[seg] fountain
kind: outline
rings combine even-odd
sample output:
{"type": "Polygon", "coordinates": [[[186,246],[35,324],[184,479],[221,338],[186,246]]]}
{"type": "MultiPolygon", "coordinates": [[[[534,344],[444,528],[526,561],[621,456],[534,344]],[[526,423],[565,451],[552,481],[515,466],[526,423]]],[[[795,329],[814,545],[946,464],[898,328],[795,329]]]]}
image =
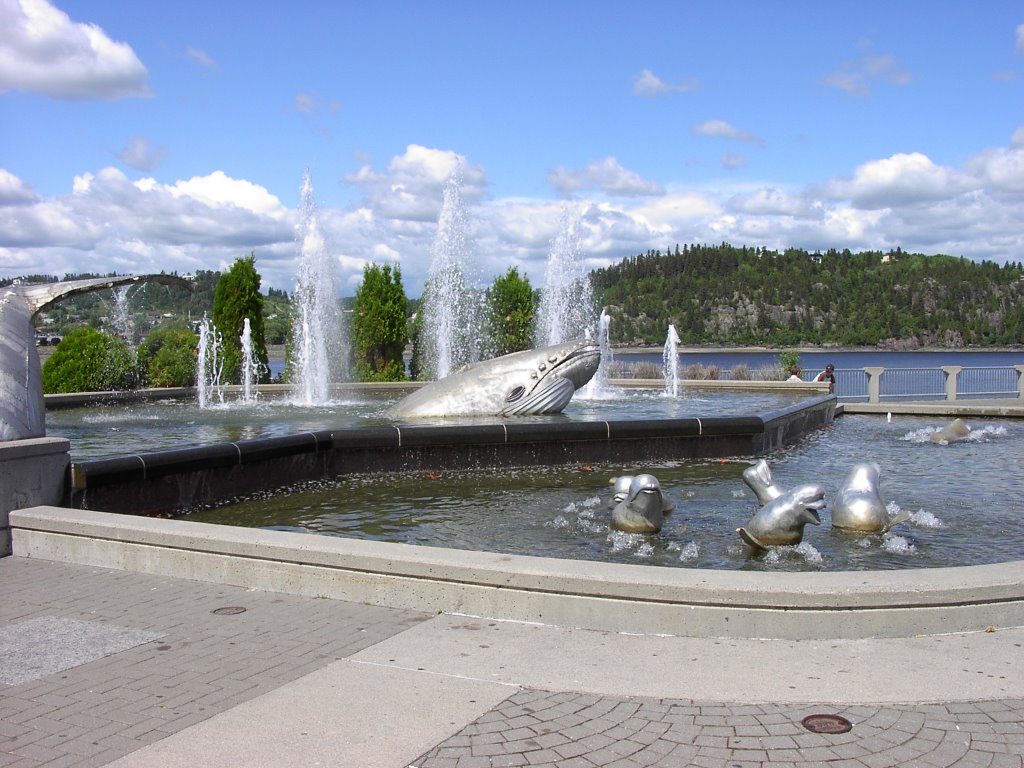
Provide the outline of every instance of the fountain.
{"type": "Polygon", "coordinates": [[[679,383],[680,379],[679,368],[679,358],[678,347],[680,340],[674,324],[669,324],[667,336],[663,351],[663,372],[665,383],[665,395],[673,397],[677,397],[679,393],[679,383]]]}
{"type": "Polygon", "coordinates": [[[116,333],[131,347],[135,348],[135,335],[134,320],[130,311],[129,292],[133,286],[127,285],[114,288],[112,292],[114,301],[111,320],[116,333]]]}
{"type": "Polygon", "coordinates": [[[461,194],[461,170],[457,168],[445,185],[436,235],[430,249],[432,258],[423,295],[422,355],[427,379],[441,379],[466,364],[479,360],[482,291],[474,286],[469,273],[472,257],[468,215],[461,194]]]}
{"type": "Polygon", "coordinates": [[[196,392],[198,404],[201,409],[209,408],[214,400],[223,405],[224,393],[222,382],[222,335],[205,315],[199,327],[199,336],[196,372],[196,392]]]}
{"type": "Polygon", "coordinates": [[[344,342],[342,320],[338,305],[335,283],[336,264],[328,252],[319,224],[311,177],[307,170],[301,188],[301,216],[297,231],[299,258],[294,300],[297,311],[293,326],[292,348],[288,373],[293,386],[293,399],[297,404],[314,405],[326,403],[330,398],[329,386],[332,378],[343,378],[348,371],[343,370],[347,355],[344,342]]]}
{"type": "Polygon", "coordinates": [[[609,371],[613,363],[614,358],[609,335],[611,318],[603,308],[597,324],[597,341],[601,356],[600,364],[593,378],[578,394],[581,399],[592,400],[607,399],[616,395],[614,391],[609,385],[609,371]]]}
{"type": "Polygon", "coordinates": [[[253,403],[258,397],[258,393],[253,384],[258,382],[263,372],[263,366],[255,353],[252,336],[250,319],[247,317],[243,319],[243,331],[240,338],[242,354],[242,403],[253,403]]]}
{"type": "Polygon", "coordinates": [[[581,212],[577,206],[566,205],[561,212],[559,231],[551,244],[545,275],[545,286],[541,293],[537,314],[534,336],[536,346],[546,346],[577,338],[592,338],[594,326],[594,305],[593,294],[582,251],[579,229],[581,212]]]}

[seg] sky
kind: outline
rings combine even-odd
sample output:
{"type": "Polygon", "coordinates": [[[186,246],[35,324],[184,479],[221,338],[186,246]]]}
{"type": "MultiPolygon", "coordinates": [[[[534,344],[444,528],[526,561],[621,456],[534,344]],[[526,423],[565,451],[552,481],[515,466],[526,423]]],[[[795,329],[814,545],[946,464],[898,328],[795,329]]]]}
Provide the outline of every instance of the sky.
{"type": "Polygon", "coordinates": [[[519,0],[515,3],[311,0],[284,3],[231,0],[0,0],[0,275],[220,270],[253,253],[264,285],[292,291],[298,263],[302,181],[308,173],[325,248],[337,265],[338,293],[353,296],[367,263],[398,265],[408,296],[418,297],[431,264],[445,185],[456,172],[469,230],[465,256],[485,284],[513,266],[542,288],[551,247],[565,221],[575,221],[587,267],[601,267],[647,251],[695,242],[784,249],[906,250],[1004,262],[1024,260],[1024,7],[1018,2],[810,2],[519,0]]]}

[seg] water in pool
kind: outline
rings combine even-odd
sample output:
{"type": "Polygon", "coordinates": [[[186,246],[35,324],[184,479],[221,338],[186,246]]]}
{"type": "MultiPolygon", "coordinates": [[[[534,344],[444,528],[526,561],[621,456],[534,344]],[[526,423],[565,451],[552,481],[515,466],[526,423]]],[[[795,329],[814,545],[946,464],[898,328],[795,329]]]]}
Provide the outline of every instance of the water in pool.
{"type": "Polygon", "coordinates": [[[756,511],[756,502],[740,475],[755,458],[668,462],[651,465],[601,465],[448,472],[444,470],[355,476],[293,488],[191,514],[190,520],[437,546],[567,558],[681,567],[799,571],[896,569],[978,564],[1024,558],[1024,425],[1010,420],[968,420],[973,429],[970,439],[948,445],[933,444],[929,436],[950,421],[941,417],[896,417],[891,423],[882,416],[844,416],[788,449],[767,458],[777,481],[786,488],[810,482],[824,485],[828,503],[849,470],[859,461],[877,461],[882,468],[880,490],[891,509],[908,511],[912,518],[884,536],[841,534],[831,528],[828,508],[822,511],[822,526],[806,526],[802,544],[753,554],[734,532],[756,511]],[[659,534],[625,534],[609,530],[610,477],[644,471],[655,474],[676,508],[659,534]]]}

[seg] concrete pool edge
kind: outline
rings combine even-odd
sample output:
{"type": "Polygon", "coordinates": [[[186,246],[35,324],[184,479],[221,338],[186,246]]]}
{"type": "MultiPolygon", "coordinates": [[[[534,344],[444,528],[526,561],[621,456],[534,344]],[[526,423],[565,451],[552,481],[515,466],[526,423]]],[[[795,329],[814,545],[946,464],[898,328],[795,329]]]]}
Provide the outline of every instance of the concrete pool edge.
{"type": "Polygon", "coordinates": [[[856,639],[872,637],[906,637],[1024,626],[1024,561],[934,569],[793,573],[723,571],[589,562],[399,544],[132,516],[42,505],[9,513],[14,556],[41,559],[399,608],[629,633],[706,637],[804,639],[856,639]]]}

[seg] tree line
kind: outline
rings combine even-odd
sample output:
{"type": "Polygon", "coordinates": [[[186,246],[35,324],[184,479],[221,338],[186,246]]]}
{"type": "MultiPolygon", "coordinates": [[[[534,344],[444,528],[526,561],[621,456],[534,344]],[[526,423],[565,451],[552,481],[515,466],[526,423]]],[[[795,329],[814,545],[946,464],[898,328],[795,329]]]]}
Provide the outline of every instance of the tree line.
{"type": "Polygon", "coordinates": [[[888,252],[836,250],[821,252],[741,247],[723,245],[677,245],[670,251],[651,250],[592,273],[595,290],[612,319],[612,341],[625,344],[662,344],[669,324],[674,324],[683,344],[738,344],[777,347],[830,344],[902,347],[934,346],[945,347],[1012,345],[1024,342],[1024,270],[1020,263],[975,262],[964,258],[903,252],[900,248],[888,252]]]}

